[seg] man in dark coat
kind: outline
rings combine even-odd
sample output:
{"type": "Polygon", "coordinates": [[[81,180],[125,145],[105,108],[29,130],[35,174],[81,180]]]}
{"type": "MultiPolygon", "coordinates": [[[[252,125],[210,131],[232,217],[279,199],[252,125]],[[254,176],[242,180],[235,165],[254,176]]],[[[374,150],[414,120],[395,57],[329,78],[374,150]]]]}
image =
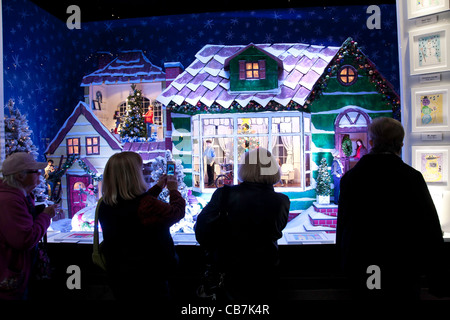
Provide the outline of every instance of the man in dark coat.
{"type": "Polygon", "coordinates": [[[369,125],[369,142],[372,147],[371,152],[364,157],[341,179],[336,243],[339,250],[343,270],[348,277],[351,288],[356,298],[405,299],[418,299],[420,295],[420,276],[425,272],[429,274],[429,286],[434,289],[443,264],[443,238],[438,216],[427,186],[421,173],[403,162],[399,156],[403,145],[404,130],[399,121],[389,118],[377,118],[369,125]]]}

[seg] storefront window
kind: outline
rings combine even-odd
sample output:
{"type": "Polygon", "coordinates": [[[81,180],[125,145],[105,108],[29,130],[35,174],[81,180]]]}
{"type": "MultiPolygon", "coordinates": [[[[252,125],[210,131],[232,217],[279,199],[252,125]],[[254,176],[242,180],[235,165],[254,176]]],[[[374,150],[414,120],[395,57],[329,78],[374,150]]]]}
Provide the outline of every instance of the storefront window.
{"type": "Polygon", "coordinates": [[[212,189],[227,184],[237,184],[237,166],[245,152],[262,147],[270,150],[279,163],[282,173],[281,181],[274,187],[293,188],[304,188],[310,186],[311,164],[311,137],[310,118],[306,119],[309,115],[296,112],[282,114],[278,113],[267,115],[256,114],[216,115],[197,115],[192,117],[193,155],[193,174],[194,186],[202,190],[212,189]],[[214,162],[211,168],[211,155],[209,155],[211,148],[214,152],[214,162]],[[214,184],[211,183],[211,176],[213,172],[214,184]]]}

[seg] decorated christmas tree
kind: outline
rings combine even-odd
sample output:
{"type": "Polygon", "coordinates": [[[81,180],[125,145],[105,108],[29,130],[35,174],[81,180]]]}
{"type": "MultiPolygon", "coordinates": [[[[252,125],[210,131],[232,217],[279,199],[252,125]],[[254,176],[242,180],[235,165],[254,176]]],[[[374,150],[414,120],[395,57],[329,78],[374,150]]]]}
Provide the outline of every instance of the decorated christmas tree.
{"type": "Polygon", "coordinates": [[[141,90],[136,89],[136,85],[132,83],[131,87],[132,91],[127,100],[127,110],[122,122],[121,126],[120,133],[121,138],[126,138],[130,139],[142,137],[146,137],[146,125],[144,120],[143,111],[143,99],[141,90]]]}
{"type": "MultiPolygon", "coordinates": [[[[11,154],[18,152],[24,152],[31,153],[36,160],[38,154],[38,150],[31,139],[32,130],[29,129],[28,122],[26,115],[22,115],[19,109],[14,106],[14,102],[11,98],[5,107],[6,109],[4,121],[5,127],[5,154],[7,158],[11,154]]],[[[47,190],[47,186],[42,175],[41,174],[39,183],[32,192],[37,202],[46,202],[48,198],[47,190]]]]}
{"type": "MultiPolygon", "coordinates": [[[[179,232],[190,233],[194,233],[193,227],[195,223],[194,218],[199,212],[201,208],[196,204],[198,203],[184,182],[185,175],[183,172],[183,167],[180,160],[175,160],[175,174],[177,178],[178,186],[178,190],[186,202],[186,213],[184,218],[179,222],[170,228],[171,233],[179,232]]],[[[151,186],[157,182],[162,175],[166,173],[166,169],[167,161],[173,161],[172,155],[170,151],[167,149],[164,157],[157,157],[154,161],[150,163],[150,174],[151,186]]],[[[169,191],[166,187],[159,195],[159,200],[169,203],[169,191]]]]}
{"type": "Polygon", "coordinates": [[[330,196],[331,194],[331,179],[330,175],[328,171],[328,167],[327,162],[325,158],[322,158],[318,169],[318,174],[316,180],[316,194],[319,196],[330,196]]]}
{"type": "MultiPolygon", "coordinates": [[[[162,175],[166,173],[166,167],[168,161],[173,161],[172,155],[170,150],[166,150],[164,157],[158,157],[150,164],[151,178],[151,185],[154,185],[159,179],[162,175]]],[[[175,174],[177,178],[178,189],[185,200],[187,201],[188,193],[189,190],[184,182],[185,175],[183,172],[183,167],[180,160],[176,160],[175,163],[175,174]]],[[[169,202],[169,189],[165,189],[159,194],[159,199],[167,203],[169,202]]]]}
{"type": "Polygon", "coordinates": [[[26,116],[21,114],[20,110],[14,106],[14,102],[11,98],[5,108],[6,108],[4,123],[5,123],[5,152],[6,156],[16,152],[27,152],[32,154],[35,158],[38,156],[37,147],[33,143],[31,139],[32,130],[29,129],[28,122],[26,116]]]}

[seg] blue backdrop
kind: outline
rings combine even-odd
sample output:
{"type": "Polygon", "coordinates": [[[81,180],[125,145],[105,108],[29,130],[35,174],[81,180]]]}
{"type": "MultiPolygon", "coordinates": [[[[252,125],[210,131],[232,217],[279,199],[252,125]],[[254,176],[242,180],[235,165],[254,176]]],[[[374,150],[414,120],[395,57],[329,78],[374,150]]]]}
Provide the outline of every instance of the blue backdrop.
{"type": "Polygon", "coordinates": [[[206,44],[214,44],[285,43],[300,42],[310,44],[340,46],[348,36],[358,42],[361,49],[377,66],[379,70],[394,86],[399,93],[397,31],[395,5],[381,5],[381,29],[368,29],[366,22],[370,15],[366,13],[367,6],[327,7],[191,14],[81,23],[81,29],[69,30],[64,22],[56,18],[27,0],[3,0],[4,67],[5,103],[12,97],[22,113],[27,114],[30,126],[33,131],[33,141],[38,147],[42,161],[47,142],[52,139],[78,102],[83,99],[83,89],[80,85],[83,76],[97,69],[97,51],[108,51],[115,54],[122,50],[141,49],[154,64],[163,68],[164,62],[179,61],[186,67],[194,60],[195,53],[206,44]]]}

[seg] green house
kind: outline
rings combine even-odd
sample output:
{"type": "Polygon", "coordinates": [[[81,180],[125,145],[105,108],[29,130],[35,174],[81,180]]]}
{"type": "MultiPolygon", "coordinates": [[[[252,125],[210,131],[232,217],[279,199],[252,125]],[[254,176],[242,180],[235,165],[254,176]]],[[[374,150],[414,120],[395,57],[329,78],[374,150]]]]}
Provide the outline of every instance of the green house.
{"type": "Polygon", "coordinates": [[[228,67],[224,70],[229,70],[230,76],[230,92],[267,92],[277,92],[279,87],[278,81],[279,75],[283,70],[282,61],[275,56],[259,48],[253,44],[247,45],[247,47],[228,58],[224,63],[228,67]]]}
{"type": "Polygon", "coordinates": [[[360,51],[356,42],[349,38],[339,47],[309,45],[300,43],[290,43],[235,45],[205,45],[195,56],[193,62],[156,98],[171,111],[173,151],[174,157],[182,160],[185,168],[186,182],[200,196],[208,199],[216,188],[206,186],[206,166],[204,152],[207,140],[211,140],[216,156],[214,169],[216,178],[224,174],[227,179],[223,183],[237,183],[237,164],[246,150],[261,147],[269,149],[279,162],[283,178],[274,188],[290,196],[292,213],[310,207],[315,198],[315,181],[318,165],[323,157],[331,165],[333,151],[337,150],[342,154],[342,142],[344,137],[350,139],[353,152],[346,160],[346,169],[356,164],[356,142],[361,143],[368,147],[367,127],[373,118],[384,116],[399,118],[399,97],[390,84],[378,71],[374,63],[360,51]]]}

